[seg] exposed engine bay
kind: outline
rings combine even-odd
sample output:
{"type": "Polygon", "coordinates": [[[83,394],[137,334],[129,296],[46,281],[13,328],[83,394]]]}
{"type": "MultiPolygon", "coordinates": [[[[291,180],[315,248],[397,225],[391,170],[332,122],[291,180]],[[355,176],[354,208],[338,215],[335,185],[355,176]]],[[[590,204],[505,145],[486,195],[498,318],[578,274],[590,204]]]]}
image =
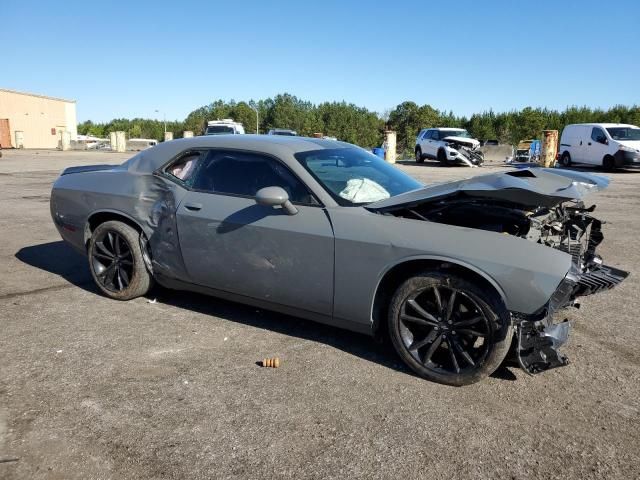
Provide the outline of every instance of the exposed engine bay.
{"type": "Polygon", "coordinates": [[[507,234],[522,238],[570,253],[574,258],[574,262],[579,263],[578,258],[585,265],[593,260],[595,247],[602,241],[601,222],[590,215],[595,210],[595,206],[586,209],[580,202],[570,205],[563,204],[553,207],[528,207],[507,201],[468,197],[462,194],[455,198],[449,198],[395,211],[393,215],[406,218],[411,218],[446,224],[507,234]]]}
{"type": "Polygon", "coordinates": [[[473,143],[461,137],[445,137],[446,146],[457,151],[458,155],[454,157],[457,161],[471,167],[483,165],[484,159],[484,155],[477,142],[473,143]]]}

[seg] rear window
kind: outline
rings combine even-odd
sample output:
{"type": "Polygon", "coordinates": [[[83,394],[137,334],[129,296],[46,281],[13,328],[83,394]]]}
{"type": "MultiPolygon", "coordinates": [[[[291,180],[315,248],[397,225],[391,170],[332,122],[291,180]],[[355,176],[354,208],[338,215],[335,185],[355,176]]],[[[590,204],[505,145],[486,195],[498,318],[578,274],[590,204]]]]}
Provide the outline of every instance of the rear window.
{"type": "Polygon", "coordinates": [[[289,136],[297,136],[296,132],[288,130],[275,130],[271,132],[272,135],[289,136]]]}
{"type": "Polygon", "coordinates": [[[233,134],[234,132],[234,128],[230,126],[220,125],[216,125],[218,126],[208,126],[206,130],[206,135],[214,135],[229,134],[233,134]]]}

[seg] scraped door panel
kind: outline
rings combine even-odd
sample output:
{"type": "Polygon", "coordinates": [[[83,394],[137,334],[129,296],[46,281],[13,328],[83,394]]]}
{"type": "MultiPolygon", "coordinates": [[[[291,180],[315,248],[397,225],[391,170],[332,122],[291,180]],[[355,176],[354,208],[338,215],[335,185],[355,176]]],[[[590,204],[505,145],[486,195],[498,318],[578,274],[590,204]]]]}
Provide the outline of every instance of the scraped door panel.
{"type": "Polygon", "coordinates": [[[308,206],[297,206],[299,212],[295,215],[287,215],[283,210],[259,205],[251,198],[196,192],[189,192],[178,208],[178,232],[183,257],[192,282],[221,290],[327,315],[332,314],[333,290],[334,239],[331,226],[322,208],[308,206]]]}

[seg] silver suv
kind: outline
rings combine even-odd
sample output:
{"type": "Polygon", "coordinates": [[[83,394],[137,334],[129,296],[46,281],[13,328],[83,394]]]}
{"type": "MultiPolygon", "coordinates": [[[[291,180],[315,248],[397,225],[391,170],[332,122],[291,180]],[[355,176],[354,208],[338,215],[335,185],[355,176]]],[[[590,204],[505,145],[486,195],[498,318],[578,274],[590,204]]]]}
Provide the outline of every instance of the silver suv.
{"type": "Polygon", "coordinates": [[[436,159],[443,165],[461,164],[473,167],[481,165],[484,161],[483,153],[479,149],[481,143],[477,140],[472,138],[467,130],[455,128],[432,128],[421,130],[416,139],[415,154],[416,162],[422,163],[425,158],[436,159]]]}

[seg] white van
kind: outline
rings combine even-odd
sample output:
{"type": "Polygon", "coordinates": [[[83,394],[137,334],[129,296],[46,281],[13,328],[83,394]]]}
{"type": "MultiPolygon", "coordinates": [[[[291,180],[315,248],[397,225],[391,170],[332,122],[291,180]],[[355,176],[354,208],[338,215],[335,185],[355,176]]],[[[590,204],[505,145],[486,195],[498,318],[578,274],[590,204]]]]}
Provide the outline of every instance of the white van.
{"type": "Polygon", "coordinates": [[[616,168],[640,167],[640,127],[624,124],[603,123],[597,124],[577,124],[567,125],[563,130],[558,151],[560,165],[567,167],[573,164],[585,164],[602,166],[606,170],[610,171],[616,168]]]}

